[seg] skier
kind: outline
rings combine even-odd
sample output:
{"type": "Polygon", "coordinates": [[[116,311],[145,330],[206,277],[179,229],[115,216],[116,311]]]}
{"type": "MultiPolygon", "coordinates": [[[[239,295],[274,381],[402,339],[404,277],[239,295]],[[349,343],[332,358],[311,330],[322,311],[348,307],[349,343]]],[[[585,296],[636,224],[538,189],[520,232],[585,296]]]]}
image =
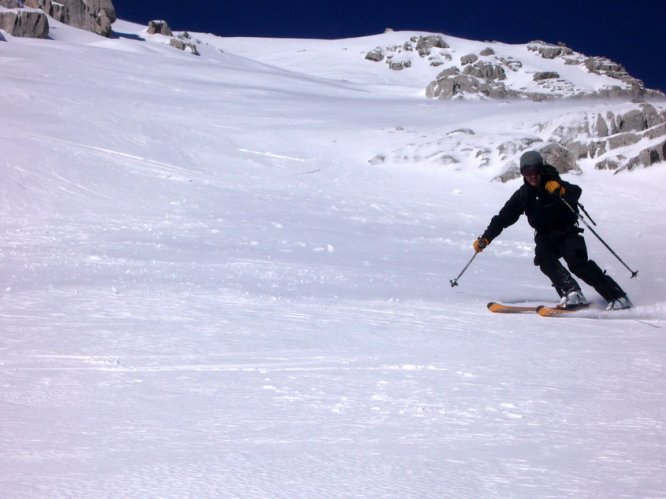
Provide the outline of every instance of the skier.
{"type": "Polygon", "coordinates": [[[554,167],[545,163],[540,153],[536,151],[527,151],[520,157],[520,169],[524,183],[509,199],[499,213],[492,218],[486,230],[473,244],[474,250],[479,253],[506,228],[514,224],[522,213],[526,215],[528,222],[535,230],[535,256],[534,263],[549,278],[560,297],[559,308],[575,308],[585,306],[587,302],[578,283],[560,262],[562,257],[572,272],[598,292],[608,303],[607,310],[617,310],[630,308],[632,304],[620,286],[593,261],[588,259],[586,244],[581,234],[583,230],[577,226],[578,217],[562,200],[578,211],[578,201],[582,192],[581,187],[562,180],[554,167]]]}

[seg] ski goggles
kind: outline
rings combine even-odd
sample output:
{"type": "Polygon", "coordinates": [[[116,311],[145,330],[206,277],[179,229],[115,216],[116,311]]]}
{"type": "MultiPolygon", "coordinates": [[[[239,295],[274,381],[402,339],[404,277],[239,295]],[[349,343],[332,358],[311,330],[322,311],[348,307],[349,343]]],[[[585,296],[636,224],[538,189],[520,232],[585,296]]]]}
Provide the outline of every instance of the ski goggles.
{"type": "Polygon", "coordinates": [[[534,165],[527,165],[521,166],[520,171],[520,173],[524,176],[530,176],[539,175],[541,172],[541,165],[536,164],[534,165]]]}

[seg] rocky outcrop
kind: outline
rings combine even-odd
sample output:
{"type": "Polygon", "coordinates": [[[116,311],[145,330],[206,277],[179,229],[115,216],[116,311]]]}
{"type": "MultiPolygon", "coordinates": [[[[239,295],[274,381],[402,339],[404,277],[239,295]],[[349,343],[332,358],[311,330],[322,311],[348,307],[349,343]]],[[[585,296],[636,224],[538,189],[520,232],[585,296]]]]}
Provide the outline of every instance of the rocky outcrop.
{"type": "Polygon", "coordinates": [[[159,34],[167,36],[172,36],[173,33],[168,24],[166,20],[151,20],[148,24],[147,33],[152,35],[153,34],[159,34]]]}
{"type": "MultiPolygon", "coordinates": [[[[111,0],[64,0],[63,2],[68,12],[68,24],[105,36],[110,36],[112,32],[111,25],[116,19],[116,12],[111,0]]],[[[46,0],[49,4],[50,0],[46,0]]]]}
{"type": "Polygon", "coordinates": [[[450,60],[451,56],[445,51],[450,47],[440,35],[428,35],[426,36],[413,36],[401,45],[397,45],[386,47],[377,47],[369,51],[365,55],[365,59],[374,62],[380,62],[384,61],[391,70],[400,71],[411,67],[413,62],[414,57],[428,60],[430,65],[434,67],[442,65],[446,61],[450,60]]]}
{"type": "Polygon", "coordinates": [[[489,62],[479,61],[464,68],[464,73],[489,82],[493,81],[504,80],[506,79],[506,73],[500,65],[489,62]]]}
{"type": "Polygon", "coordinates": [[[171,47],[184,51],[188,51],[192,54],[198,56],[200,55],[197,48],[196,43],[191,39],[190,35],[186,31],[175,38],[171,38],[169,43],[171,47]]]}
{"type": "Polygon", "coordinates": [[[538,81],[551,79],[555,79],[560,78],[560,77],[559,73],[555,72],[548,71],[544,72],[540,72],[534,73],[533,78],[534,81],[538,81]]]}
{"type": "Polygon", "coordinates": [[[507,89],[503,84],[484,80],[468,75],[457,75],[457,76],[441,78],[430,84],[426,88],[426,96],[430,98],[449,99],[460,97],[464,95],[478,95],[493,99],[502,99],[515,96],[513,92],[507,89]]]}
{"type": "Polygon", "coordinates": [[[647,95],[654,95],[654,92],[645,89],[642,81],[631,76],[622,65],[604,57],[589,57],[584,59],[584,66],[592,73],[603,75],[616,79],[629,85],[629,90],[626,90],[613,87],[608,92],[610,97],[622,96],[639,97],[647,95]]]}
{"type": "Polygon", "coordinates": [[[396,71],[400,71],[405,69],[411,67],[412,63],[410,58],[403,57],[399,56],[389,56],[387,59],[387,63],[390,69],[396,71]]]}
{"type": "Polygon", "coordinates": [[[70,24],[69,16],[68,11],[66,4],[58,2],[55,3],[50,0],[27,0],[26,5],[34,3],[35,8],[39,8],[45,12],[51,17],[58,21],[66,24],[70,24]]]}
{"type": "Polygon", "coordinates": [[[633,110],[623,115],[618,116],[615,124],[618,132],[643,131],[656,125],[662,122],[662,120],[654,107],[648,104],[642,104],[639,109],[633,110]]]}
{"type": "MultiPolygon", "coordinates": [[[[657,103],[653,105],[648,103],[633,104],[625,103],[609,103],[605,110],[592,112],[578,111],[555,117],[552,121],[537,123],[522,131],[512,130],[510,125],[504,133],[489,136],[469,128],[459,128],[432,136],[424,135],[415,141],[411,135],[412,131],[401,128],[391,129],[389,133],[404,134],[404,138],[396,137],[401,145],[390,151],[382,151],[369,160],[371,164],[404,163],[427,164],[437,168],[457,169],[466,164],[472,164],[479,168],[496,168],[495,178],[504,182],[520,176],[518,162],[521,154],[528,149],[539,150],[549,164],[553,164],[560,173],[582,174],[581,165],[585,167],[618,171],[646,167],[657,164],[666,165],[666,106],[657,103]]],[[[449,69],[449,82],[466,75],[457,74],[458,69],[449,69]]]]}
{"type": "Polygon", "coordinates": [[[0,11],[0,28],[9,34],[16,37],[39,38],[47,38],[49,33],[49,26],[47,17],[44,12],[38,10],[26,9],[11,9],[13,10],[0,11]]]}
{"type": "Polygon", "coordinates": [[[665,97],[662,92],[645,88],[643,82],[629,75],[621,65],[603,57],[588,57],[571,49],[562,43],[552,44],[541,41],[534,41],[524,45],[524,57],[514,50],[509,53],[503,45],[492,42],[477,52],[469,52],[470,44],[459,45],[466,51],[458,54],[456,44],[450,46],[441,35],[412,36],[403,43],[398,45],[374,48],[365,53],[365,60],[385,63],[390,70],[403,71],[418,65],[422,68],[419,59],[426,59],[431,67],[446,67],[433,80],[426,84],[426,97],[438,99],[484,98],[493,99],[527,99],[539,101],[567,98],[597,97],[604,98],[628,98],[665,97]],[[584,81],[591,81],[591,85],[580,84],[581,78],[576,76],[576,72],[589,73],[607,78],[581,76],[584,81]],[[575,70],[567,66],[578,66],[575,70]]]}
{"type": "Polygon", "coordinates": [[[450,47],[444,40],[441,36],[435,35],[431,35],[429,36],[413,37],[411,41],[416,43],[416,50],[420,57],[426,57],[431,55],[433,49],[446,49],[450,47]]]}
{"type": "Polygon", "coordinates": [[[562,43],[555,45],[540,41],[534,41],[529,43],[527,47],[528,51],[533,51],[539,53],[544,59],[554,59],[557,57],[574,54],[572,50],[562,43]]]}
{"type": "Polygon", "coordinates": [[[545,161],[555,167],[559,173],[576,172],[581,172],[580,168],[577,163],[575,155],[566,147],[560,144],[552,143],[540,149],[545,161]]]}
{"type": "Polygon", "coordinates": [[[608,156],[602,159],[595,164],[595,169],[606,170],[614,170],[617,172],[623,170],[631,170],[642,167],[648,167],[658,163],[666,162],[666,139],[656,144],[642,149],[636,154],[630,156],[620,153],[608,156]]]}
{"type": "Polygon", "coordinates": [[[638,156],[638,163],[643,166],[647,167],[659,162],[666,162],[666,140],[665,140],[655,146],[648,147],[640,152],[638,156]]]}
{"type": "MultiPolygon", "coordinates": [[[[621,132],[607,137],[605,142],[599,150],[604,156],[594,164],[596,169],[610,169],[615,170],[626,169],[630,170],[639,167],[646,167],[658,163],[666,161],[666,116],[657,114],[652,106],[644,104],[641,109],[632,111],[616,118],[616,126],[621,132]],[[647,144],[643,147],[639,147],[641,143],[647,144]]],[[[584,151],[585,157],[595,158],[595,150],[584,151]]]]}
{"type": "MultiPolygon", "coordinates": [[[[526,97],[536,101],[554,98],[547,91],[539,92],[522,89],[514,89],[507,85],[508,75],[522,70],[523,66],[522,62],[512,58],[498,57],[492,47],[486,47],[478,53],[470,53],[463,55],[460,59],[460,66],[450,66],[438,74],[435,80],[429,83],[426,88],[426,97],[444,100],[462,98],[469,96],[480,96],[491,99],[521,98],[526,97]]],[[[550,58],[567,52],[563,46],[551,51],[549,47],[534,46],[533,50],[539,51],[543,57],[550,58]]],[[[551,80],[558,79],[560,75],[555,72],[537,72],[534,76],[534,81],[540,83],[545,80],[551,80]]]]}
{"type": "Polygon", "coordinates": [[[555,142],[569,151],[574,162],[583,159],[592,159],[596,169],[616,170],[650,166],[654,164],[666,161],[666,112],[659,112],[652,104],[642,103],[632,110],[619,114],[609,111],[604,114],[599,114],[581,122],[577,126],[557,127],[547,140],[555,142]]]}
{"type": "MultiPolygon", "coordinates": [[[[41,10],[58,21],[105,36],[110,36],[112,32],[111,24],[116,20],[116,11],[111,0],[61,0],[57,1],[47,0],[25,0],[25,7],[41,10]]],[[[14,9],[19,7],[18,0],[0,0],[0,6],[14,9]]],[[[30,12],[30,10],[20,10],[24,12],[30,12]]]]}
{"type": "Polygon", "coordinates": [[[379,62],[385,59],[384,50],[380,47],[378,47],[366,53],[365,59],[368,60],[375,62],[379,62]]]}
{"type": "Polygon", "coordinates": [[[525,139],[521,141],[510,143],[511,146],[519,145],[522,147],[512,147],[512,153],[513,159],[505,165],[504,173],[498,177],[498,180],[505,182],[520,177],[518,161],[519,156],[526,150],[531,149],[538,149],[544,158],[545,162],[555,167],[559,173],[580,173],[581,171],[577,163],[575,154],[565,146],[555,143],[550,143],[541,147],[535,147],[533,140],[525,139]]]}
{"type": "MultiPolygon", "coordinates": [[[[510,52],[501,44],[458,43],[451,38],[452,47],[445,43],[434,45],[428,60],[434,56],[443,67],[425,89],[425,97],[443,100],[466,99],[526,99],[537,101],[565,99],[580,100],[595,98],[595,109],[603,108],[603,112],[571,111],[548,122],[536,124],[523,134],[515,130],[507,130],[500,143],[484,143],[472,135],[448,134],[404,144],[392,151],[384,151],[372,158],[372,163],[423,163],[454,168],[470,163],[482,168],[497,169],[497,179],[506,180],[519,176],[518,159],[526,149],[537,149],[561,172],[580,173],[579,166],[620,170],[647,166],[666,161],[666,110],[663,104],[664,94],[645,88],[641,81],[631,77],[622,66],[606,58],[588,57],[561,44],[550,44],[538,41],[524,45],[522,54],[514,46],[510,52]],[[613,98],[605,105],[607,96],[613,98]]],[[[407,43],[393,47],[378,47],[365,54],[367,60],[387,64],[391,69],[408,71],[420,63],[419,71],[425,70],[414,47],[419,38],[413,36],[407,43]]]]}
{"type": "Polygon", "coordinates": [[[188,32],[184,32],[175,37],[166,20],[153,20],[149,22],[146,32],[148,35],[166,37],[168,38],[168,45],[179,50],[185,51],[198,56],[200,55],[197,48],[196,42],[193,40],[188,32]]]}
{"type": "Polygon", "coordinates": [[[502,82],[506,77],[504,70],[499,66],[485,62],[480,61],[465,66],[462,75],[458,68],[454,66],[446,69],[439,73],[438,77],[426,87],[426,94],[427,98],[450,99],[467,95],[478,95],[493,99],[504,99],[510,97],[517,97],[518,93],[508,89],[502,82]]]}

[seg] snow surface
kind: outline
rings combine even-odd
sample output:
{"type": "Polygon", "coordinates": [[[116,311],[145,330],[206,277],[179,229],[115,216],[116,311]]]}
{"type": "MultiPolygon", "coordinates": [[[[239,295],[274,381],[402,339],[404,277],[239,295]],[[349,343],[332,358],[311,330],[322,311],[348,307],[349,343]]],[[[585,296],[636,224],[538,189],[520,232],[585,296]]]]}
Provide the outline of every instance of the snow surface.
{"type": "MultiPolygon", "coordinates": [[[[454,169],[417,160],[371,165],[368,160],[380,152],[434,144],[452,130],[471,128],[480,142],[532,130],[542,121],[558,122],[575,113],[625,105],[599,102],[522,103],[436,102],[422,98],[425,82],[369,64],[349,71],[335,41],[228,40],[201,34],[200,57],[173,49],[132,23],[116,22],[117,38],[108,40],[53,22],[51,41],[6,38],[0,45],[2,80],[0,135],[0,268],[3,292],[0,316],[0,496],[4,498],[53,497],[653,497],[666,495],[666,285],[664,279],[666,170],[661,166],[615,175],[582,165],[583,174],[571,179],[584,188],[583,201],[608,243],[640,274],[637,280],[587,231],[591,256],[624,286],[637,306],[632,311],[602,314],[600,297],[583,287],[596,308],[577,319],[490,315],[486,301],[552,303],[556,295],[532,262],[532,233],[523,218],[479,256],[453,289],[449,284],[472,256],[471,243],[519,184],[491,182],[501,167],[499,160],[481,170],[471,157],[454,169]],[[299,49],[334,61],[329,69],[315,56],[309,72],[299,49]]],[[[378,45],[360,39],[343,41],[355,56],[378,45]]]]}

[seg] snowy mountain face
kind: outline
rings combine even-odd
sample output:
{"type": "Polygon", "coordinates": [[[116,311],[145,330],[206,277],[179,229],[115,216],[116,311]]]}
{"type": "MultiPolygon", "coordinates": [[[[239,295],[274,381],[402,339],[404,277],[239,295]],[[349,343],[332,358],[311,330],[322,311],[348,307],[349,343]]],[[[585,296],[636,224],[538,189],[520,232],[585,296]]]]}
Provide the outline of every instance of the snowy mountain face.
{"type": "Polygon", "coordinates": [[[413,35],[401,45],[377,48],[367,53],[366,58],[373,61],[385,61],[390,69],[401,70],[411,68],[418,58],[425,59],[430,66],[444,68],[428,86],[425,93],[428,97],[445,99],[475,96],[498,99],[515,98],[528,98],[534,100],[545,100],[558,98],[594,96],[617,97],[638,97],[646,95],[665,97],[659,92],[646,90],[641,81],[630,76],[622,66],[607,59],[598,57],[587,57],[563,45],[554,45],[539,41],[513,46],[496,42],[482,43],[450,38],[451,44],[441,35],[413,35]]]}
{"type": "Polygon", "coordinates": [[[568,51],[546,58],[537,44],[518,46],[462,40],[437,34],[399,32],[348,40],[267,40],[155,31],[119,20],[112,25],[116,36],[107,39],[49,19],[49,39],[20,38],[0,31],[1,94],[0,146],[0,269],[2,280],[0,327],[0,497],[656,497],[665,489],[666,317],[663,138],[665,103],[647,91],[640,103],[606,92],[615,86],[631,90],[632,83],[565,62],[584,57],[568,51]],[[486,302],[553,303],[558,297],[533,263],[533,232],[522,218],[475,258],[454,289],[449,283],[473,257],[472,243],[519,184],[512,170],[522,151],[538,147],[583,190],[583,202],[612,249],[640,273],[637,279],[586,229],[589,254],[625,288],[636,306],[627,312],[603,313],[603,300],[583,284],[592,308],[566,319],[489,314],[486,302]],[[425,93],[446,87],[444,71],[475,79],[479,61],[503,67],[505,89],[527,94],[497,98],[468,90],[446,99],[425,93]],[[559,98],[533,99],[529,94],[559,94],[559,98]],[[380,47],[385,59],[366,58],[380,47]]]}
{"type": "MultiPolygon", "coordinates": [[[[492,108],[489,102],[510,103],[516,110],[524,101],[551,102],[568,101],[561,112],[528,122],[511,123],[499,136],[494,133],[498,123],[490,124],[491,133],[485,132],[486,123],[473,127],[456,127],[439,136],[409,142],[403,146],[379,152],[370,159],[371,163],[425,163],[451,169],[463,168],[469,164],[491,169],[500,180],[518,177],[517,158],[526,148],[540,149],[548,160],[562,172],[580,169],[579,164],[586,163],[598,169],[621,170],[648,166],[666,161],[666,116],[662,92],[644,88],[642,82],[628,75],[622,66],[602,57],[587,57],[564,46],[535,42],[523,45],[509,45],[497,42],[478,42],[441,35],[391,32],[354,41],[328,41],[328,49],[344,56],[345,68],[339,68],[328,51],[319,53],[321,60],[305,69],[300,64],[313,59],[312,48],[287,49],[288,41],[258,57],[268,63],[277,56],[279,62],[290,54],[290,61],[282,67],[328,76],[336,70],[345,73],[360,71],[364,74],[399,86],[409,84],[416,86],[412,95],[451,101],[482,101],[488,104],[484,109],[492,108]]],[[[232,42],[242,53],[244,41],[232,42]]]]}

